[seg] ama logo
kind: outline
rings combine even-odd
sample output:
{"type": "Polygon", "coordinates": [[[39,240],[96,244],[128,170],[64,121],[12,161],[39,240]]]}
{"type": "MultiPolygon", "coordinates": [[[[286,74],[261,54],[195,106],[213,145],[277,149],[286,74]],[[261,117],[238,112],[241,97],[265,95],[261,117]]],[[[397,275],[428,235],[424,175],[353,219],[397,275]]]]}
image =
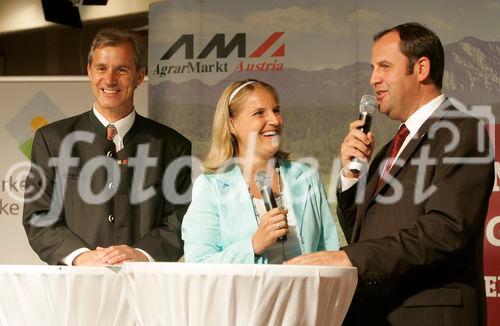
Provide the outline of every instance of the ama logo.
{"type": "Polygon", "coordinates": [[[285,56],[285,44],[281,38],[286,32],[273,32],[265,39],[247,56],[247,33],[237,33],[226,44],[226,34],[221,33],[215,34],[201,50],[199,53],[195,52],[195,34],[184,34],[179,37],[161,57],[161,62],[176,60],[185,60],[185,64],[157,64],[152,74],[162,77],[169,74],[212,73],[235,71],[282,71],[285,65],[279,60],[285,56]],[[232,68],[226,59],[233,53],[239,58],[243,58],[232,68]],[[204,63],[204,60],[215,57],[215,63],[204,63]],[[265,58],[267,57],[273,58],[270,60],[265,58]]]}

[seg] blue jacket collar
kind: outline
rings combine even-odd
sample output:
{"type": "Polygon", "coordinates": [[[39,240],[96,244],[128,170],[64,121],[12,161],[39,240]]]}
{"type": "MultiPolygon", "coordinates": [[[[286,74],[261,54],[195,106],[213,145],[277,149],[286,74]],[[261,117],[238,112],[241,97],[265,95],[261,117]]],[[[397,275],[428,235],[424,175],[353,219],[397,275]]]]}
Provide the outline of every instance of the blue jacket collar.
{"type": "MultiPolygon", "coordinates": [[[[292,205],[297,224],[297,230],[300,232],[302,226],[305,207],[307,202],[311,185],[307,177],[302,165],[294,163],[289,160],[279,160],[280,171],[288,200],[292,205]]],[[[239,194],[243,196],[247,196],[249,200],[242,200],[243,205],[242,209],[253,211],[253,205],[250,200],[246,183],[244,180],[241,170],[238,165],[233,164],[225,171],[214,176],[218,183],[219,189],[221,196],[239,194]]]]}

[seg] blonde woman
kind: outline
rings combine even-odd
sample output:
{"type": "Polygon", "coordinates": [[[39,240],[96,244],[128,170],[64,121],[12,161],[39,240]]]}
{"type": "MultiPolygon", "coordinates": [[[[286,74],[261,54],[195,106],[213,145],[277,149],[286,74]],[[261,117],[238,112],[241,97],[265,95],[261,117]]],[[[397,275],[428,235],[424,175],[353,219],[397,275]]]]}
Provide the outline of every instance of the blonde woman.
{"type": "Polygon", "coordinates": [[[199,176],[194,184],[192,202],[183,220],[182,229],[186,262],[251,263],[280,263],[302,254],[323,250],[336,250],[339,246],[337,231],[330,210],[324,189],[317,171],[310,167],[287,160],[288,155],[279,149],[284,125],[280,110],[278,93],[271,85],[255,80],[232,82],[223,92],[218,102],[213,124],[211,149],[204,163],[205,173],[199,176]],[[267,212],[254,176],[261,171],[268,171],[278,207],[267,212]]]}

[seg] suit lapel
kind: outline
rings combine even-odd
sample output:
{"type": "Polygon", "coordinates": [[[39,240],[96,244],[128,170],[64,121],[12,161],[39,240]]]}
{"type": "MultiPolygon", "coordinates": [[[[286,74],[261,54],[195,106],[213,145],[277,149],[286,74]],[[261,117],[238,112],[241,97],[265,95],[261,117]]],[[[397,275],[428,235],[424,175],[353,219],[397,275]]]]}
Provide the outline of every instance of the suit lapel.
{"type": "Polygon", "coordinates": [[[133,140],[136,135],[138,130],[143,130],[143,128],[141,128],[142,120],[143,122],[144,118],[136,112],[134,121],[130,129],[125,135],[123,139],[124,148],[125,147],[133,140]]]}
{"type": "MultiPolygon", "coordinates": [[[[304,173],[300,166],[294,165],[287,161],[280,160],[280,172],[283,181],[285,197],[290,204],[296,220],[297,229],[299,233],[302,228],[304,214],[309,195],[311,185],[306,181],[304,173]]],[[[225,198],[227,205],[243,212],[254,212],[253,202],[251,202],[246,183],[240,169],[237,165],[234,165],[225,172],[217,175],[218,186],[221,198],[225,198]]]]}
{"type": "MultiPolygon", "coordinates": [[[[398,165],[394,164],[391,168],[389,172],[392,177],[397,178],[397,176],[400,172],[408,163],[427,136],[427,134],[434,123],[442,119],[445,114],[444,110],[451,105],[447,98],[426,121],[422,125],[401,153],[398,159],[404,163],[403,165],[398,165]]],[[[369,180],[365,194],[367,195],[363,203],[361,210],[358,210],[358,217],[364,216],[370,204],[381,191],[387,187],[387,183],[377,189],[376,189],[381,169],[380,165],[384,163],[389,154],[389,149],[392,141],[387,144],[381,152],[385,150],[385,155],[382,155],[378,162],[374,161],[370,167],[369,180]],[[374,169],[372,171],[372,165],[374,169]]]]}
{"type": "Polygon", "coordinates": [[[216,175],[221,200],[223,200],[223,204],[231,207],[231,209],[238,210],[244,212],[251,212],[253,217],[254,211],[254,207],[249,194],[248,188],[240,168],[235,164],[223,173],[216,175]]]}
{"type": "Polygon", "coordinates": [[[303,223],[306,204],[308,201],[309,193],[311,186],[305,177],[303,169],[297,165],[292,165],[291,162],[280,160],[280,173],[282,177],[286,194],[285,196],[291,205],[296,221],[296,226],[299,233],[301,233],[303,223]]]}
{"type": "MultiPolygon", "coordinates": [[[[395,178],[397,175],[404,167],[417,149],[427,133],[428,129],[424,124],[414,136],[403,150],[398,158],[398,162],[402,162],[403,165],[394,164],[389,171],[388,174],[395,178]]],[[[373,201],[376,196],[386,187],[389,185],[385,182],[382,186],[377,187],[381,169],[385,167],[379,165],[385,163],[388,157],[388,152],[383,160],[378,164],[378,170],[376,174],[376,178],[372,178],[372,183],[374,186],[370,193],[370,201],[373,201]]],[[[390,141],[389,145],[393,143],[390,141]]],[[[425,121],[429,123],[429,120],[425,121]]]]}
{"type": "Polygon", "coordinates": [[[380,179],[382,169],[384,166],[383,162],[386,162],[390,154],[390,150],[392,146],[393,141],[389,141],[381,150],[381,154],[376,157],[370,166],[368,182],[367,183],[366,190],[365,195],[366,193],[366,199],[371,199],[369,200],[365,200],[368,204],[371,200],[376,194],[375,193],[378,184],[378,180],[380,179]]]}
{"type": "Polygon", "coordinates": [[[85,147],[86,157],[92,157],[105,155],[114,148],[114,143],[111,141],[106,139],[106,129],[103,125],[98,119],[95,115],[92,109],[83,114],[82,118],[78,124],[75,128],[75,131],[87,131],[96,134],[92,143],[85,147]]]}
{"type": "Polygon", "coordinates": [[[384,146],[376,156],[370,165],[368,173],[367,182],[360,178],[360,184],[366,182],[364,193],[364,198],[361,203],[357,209],[356,218],[352,234],[352,241],[356,241],[359,236],[360,229],[362,225],[366,210],[367,210],[371,202],[375,192],[378,181],[380,177],[380,164],[385,161],[389,155],[389,152],[392,141],[391,141],[384,145],[384,146]]]}

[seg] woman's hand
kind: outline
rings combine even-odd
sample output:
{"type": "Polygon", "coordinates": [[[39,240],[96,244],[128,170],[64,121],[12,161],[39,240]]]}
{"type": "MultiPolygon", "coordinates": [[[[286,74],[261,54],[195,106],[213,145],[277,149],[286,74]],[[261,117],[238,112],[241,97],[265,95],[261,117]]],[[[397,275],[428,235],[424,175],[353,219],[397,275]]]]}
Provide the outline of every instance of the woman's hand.
{"type": "Polygon", "coordinates": [[[278,238],[285,235],[288,231],[288,225],[286,215],[289,211],[287,209],[279,208],[274,208],[264,214],[261,218],[259,226],[256,232],[252,238],[252,243],[255,254],[259,255],[275,243],[278,238]]]}

